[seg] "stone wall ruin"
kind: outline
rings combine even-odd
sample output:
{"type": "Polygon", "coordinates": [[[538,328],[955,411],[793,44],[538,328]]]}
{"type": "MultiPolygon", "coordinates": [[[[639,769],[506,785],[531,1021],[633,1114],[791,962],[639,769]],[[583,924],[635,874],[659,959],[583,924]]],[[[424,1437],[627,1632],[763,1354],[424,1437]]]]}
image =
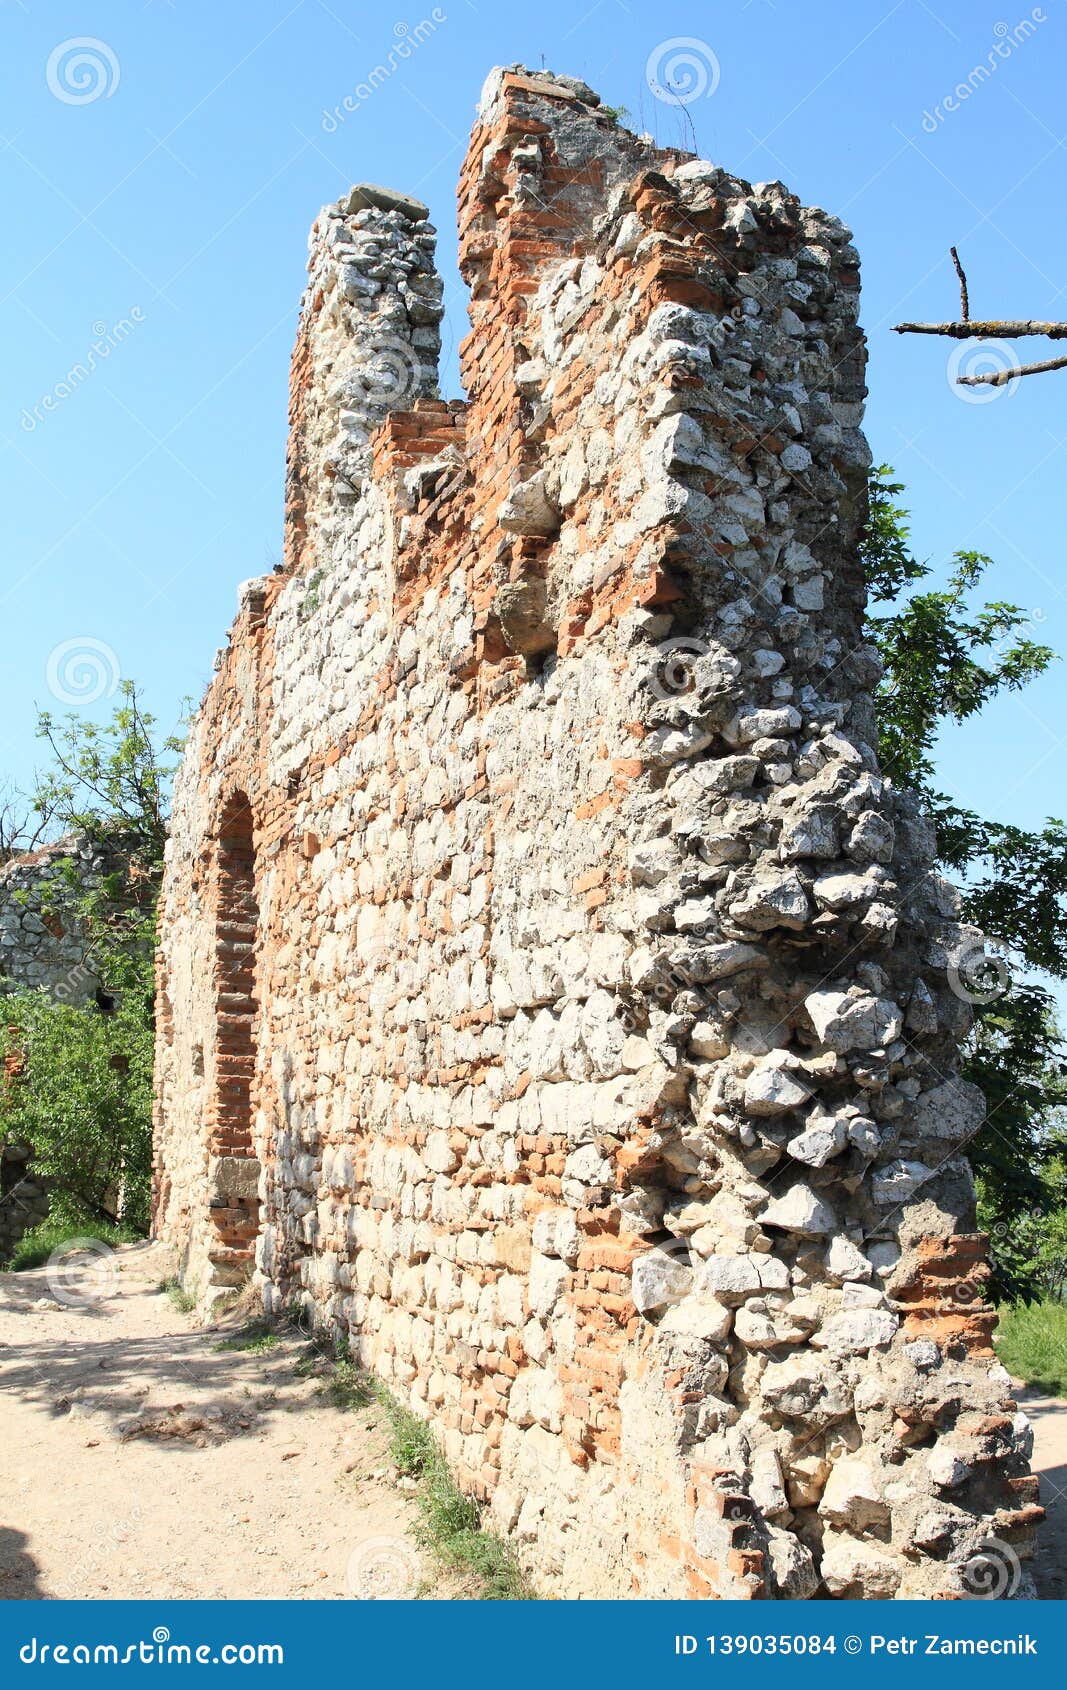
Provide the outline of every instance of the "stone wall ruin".
{"type": "Polygon", "coordinates": [[[161,923],[156,1223],[206,1304],[253,1273],[268,1310],[300,1303],[437,1428],[454,1473],[516,1544],[541,1590],[562,1596],[897,1597],[964,1595],[975,1554],[1025,1557],[1038,1509],[1024,1422],[995,1358],[965,1145],[984,1107],[954,1067],[965,1010],[945,982],[957,921],[925,818],[877,769],[858,547],[867,466],[857,256],[844,226],[787,193],[629,135],[580,82],[513,69],[488,79],[459,186],[461,264],[471,292],[462,402],[435,399],[441,292],[425,206],[365,184],[316,219],[293,368],[285,567],[241,588],[240,611],[193,729],[177,788],[161,923]]]}

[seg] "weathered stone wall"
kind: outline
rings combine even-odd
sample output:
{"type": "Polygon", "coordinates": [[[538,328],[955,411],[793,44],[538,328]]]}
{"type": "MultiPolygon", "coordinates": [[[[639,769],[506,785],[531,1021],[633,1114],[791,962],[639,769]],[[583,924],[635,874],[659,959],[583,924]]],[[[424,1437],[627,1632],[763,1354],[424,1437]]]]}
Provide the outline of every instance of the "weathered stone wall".
{"type": "Polygon", "coordinates": [[[993,1536],[1020,1554],[1039,1511],[1007,1375],[994,1361],[964,1143],[981,1118],[982,1100],[954,1074],[963,1008],[946,987],[945,961],[959,934],[923,817],[878,774],[870,698],[878,663],[861,642],[862,579],[856,550],[867,464],[856,255],[843,226],[773,184],[754,186],[622,132],[580,83],[499,71],[488,80],[460,186],[461,251],[473,326],[461,352],[466,402],[432,399],[440,306],[424,207],[368,188],[318,217],[293,369],[286,569],[247,587],[179,777],[161,927],[157,1226],[207,1300],[254,1269],[269,1309],[299,1300],[437,1428],[456,1473],[521,1547],[543,1588],[563,1595],[906,1596],[961,1593],[975,1548],[993,1536]]]}
{"type": "Polygon", "coordinates": [[[111,866],[105,852],[86,837],[72,835],[14,857],[0,867],[0,993],[14,989],[45,989],[62,1001],[77,1005],[87,1002],[100,983],[78,923],[69,917],[69,877],[72,867],[76,881],[87,884],[111,866]]]}

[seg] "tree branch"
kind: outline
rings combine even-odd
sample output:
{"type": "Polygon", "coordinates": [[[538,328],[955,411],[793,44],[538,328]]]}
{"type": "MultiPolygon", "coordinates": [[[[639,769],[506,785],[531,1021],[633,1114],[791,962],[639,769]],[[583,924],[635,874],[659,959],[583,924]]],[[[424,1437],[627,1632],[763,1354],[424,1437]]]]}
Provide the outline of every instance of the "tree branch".
{"type": "Polygon", "coordinates": [[[969,298],[967,280],[955,245],[950,248],[950,254],[952,258],[960,284],[961,306],[961,318],[965,321],[969,319],[969,298]]]}
{"type": "Polygon", "coordinates": [[[960,339],[981,338],[1014,338],[1031,335],[1038,335],[1053,339],[1067,338],[1067,322],[1045,322],[1033,320],[994,320],[974,321],[968,320],[939,323],[925,323],[909,322],[894,326],[894,332],[939,335],[960,339]]]}
{"type": "Polygon", "coordinates": [[[1067,367],[1067,356],[1062,356],[1057,358],[1028,364],[1014,366],[1004,370],[973,376],[957,377],[957,384],[971,386],[985,385],[1002,386],[1016,378],[1035,373],[1040,373],[1067,367]]]}

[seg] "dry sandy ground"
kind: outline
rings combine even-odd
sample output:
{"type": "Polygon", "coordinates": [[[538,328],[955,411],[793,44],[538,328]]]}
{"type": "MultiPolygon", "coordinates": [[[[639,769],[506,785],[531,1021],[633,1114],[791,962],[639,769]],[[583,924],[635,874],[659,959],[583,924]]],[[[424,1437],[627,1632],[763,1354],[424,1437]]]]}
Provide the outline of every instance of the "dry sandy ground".
{"type": "Polygon", "coordinates": [[[451,1594],[407,1534],[417,1511],[389,1468],[380,1408],[341,1413],[323,1398],[322,1383],[293,1373],[304,1343],[296,1333],[262,1354],[218,1350],[226,1332],[201,1330],[157,1290],[168,1260],[156,1245],[125,1246],[100,1268],[77,1269],[60,1295],[80,1299],[58,1304],[46,1268],[0,1277],[0,1598],[288,1598],[380,1595],[451,1594]]]}
{"type": "MultiPolygon", "coordinates": [[[[261,1354],[217,1348],[235,1329],[203,1331],[156,1289],[169,1261],[157,1245],[124,1246],[95,1267],[88,1259],[58,1283],[44,1268],[0,1279],[0,1598],[276,1598],[470,1594],[439,1575],[408,1535],[417,1510],[389,1467],[380,1409],[341,1413],[324,1399],[321,1380],[298,1377],[293,1368],[305,1345],[296,1333],[261,1354]]],[[[1050,1513],[1036,1574],[1042,1598],[1067,1598],[1067,1403],[1023,1389],[1019,1396],[1035,1427],[1035,1469],[1042,1474],[1042,1501],[1050,1513]]]]}
{"type": "Polygon", "coordinates": [[[1061,1398],[1044,1396],[1028,1387],[1020,1386],[1017,1392],[1019,1403],[1033,1423],[1035,1436],[1033,1469],[1041,1475],[1041,1502],[1048,1516],[1038,1540],[1038,1556],[1033,1566],[1039,1597],[1046,1599],[1067,1599],[1067,1402],[1061,1398]]]}

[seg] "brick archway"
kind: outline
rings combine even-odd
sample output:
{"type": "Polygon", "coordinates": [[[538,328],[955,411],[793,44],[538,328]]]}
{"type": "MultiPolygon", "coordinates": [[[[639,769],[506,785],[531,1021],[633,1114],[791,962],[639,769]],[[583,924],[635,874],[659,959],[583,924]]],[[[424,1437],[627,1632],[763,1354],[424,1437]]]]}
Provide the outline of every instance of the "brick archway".
{"type": "Polygon", "coordinates": [[[259,1216],[258,1185],[260,1166],[255,1149],[253,1128],[257,1030],[259,1006],[256,994],[256,970],[259,920],[253,814],[246,793],[233,793],[220,814],[216,842],[214,889],[215,945],[214,972],[215,1041],[213,1090],[208,1119],[212,1279],[218,1285],[240,1285],[251,1271],[259,1216]]]}

